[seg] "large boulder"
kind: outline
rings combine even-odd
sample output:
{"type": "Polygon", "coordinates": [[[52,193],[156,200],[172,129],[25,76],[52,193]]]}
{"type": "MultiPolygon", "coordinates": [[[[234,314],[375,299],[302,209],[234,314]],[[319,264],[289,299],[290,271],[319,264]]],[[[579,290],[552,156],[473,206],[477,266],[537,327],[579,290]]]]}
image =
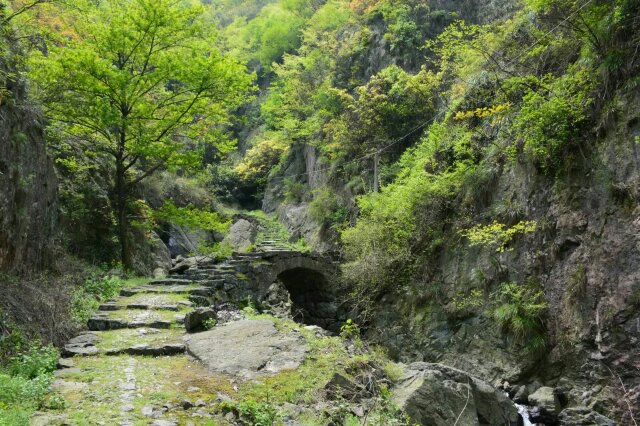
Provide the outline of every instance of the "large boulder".
{"type": "Polygon", "coordinates": [[[573,407],[565,409],[559,414],[559,422],[564,426],[615,426],[616,422],[584,406],[580,407],[573,407]]]}
{"type": "Polygon", "coordinates": [[[245,252],[255,243],[258,231],[258,225],[255,223],[244,218],[240,218],[233,223],[229,229],[229,232],[224,241],[229,243],[236,252],[245,252]]]}
{"type": "Polygon", "coordinates": [[[531,411],[531,417],[533,421],[543,423],[554,423],[557,416],[561,409],[561,404],[553,388],[545,386],[538,389],[528,397],[529,404],[534,407],[531,411]]]}
{"type": "Polygon", "coordinates": [[[214,243],[220,241],[222,237],[212,232],[200,229],[193,229],[172,224],[171,224],[167,232],[162,235],[166,238],[168,248],[172,257],[181,256],[187,256],[193,253],[197,253],[202,245],[209,245],[214,243]]]}
{"type": "Polygon", "coordinates": [[[403,377],[393,389],[393,400],[411,417],[412,421],[420,425],[437,426],[449,426],[457,422],[457,426],[478,425],[518,425],[519,417],[516,407],[503,392],[497,390],[485,382],[459,370],[439,364],[421,363],[413,363],[406,368],[403,377]]]}
{"type": "Polygon", "coordinates": [[[284,370],[296,369],[304,360],[309,349],[303,337],[298,333],[293,332],[285,333],[278,331],[275,326],[274,322],[267,320],[241,320],[228,323],[198,334],[188,335],[185,339],[189,353],[199,359],[213,372],[226,374],[241,379],[253,379],[260,376],[272,375],[284,370]]]}
{"type": "Polygon", "coordinates": [[[134,271],[141,275],[152,275],[158,277],[166,275],[169,271],[172,265],[170,253],[166,245],[155,232],[143,232],[135,229],[134,234],[132,254],[132,264],[134,271]]]}
{"type": "Polygon", "coordinates": [[[186,314],[184,320],[184,324],[186,331],[190,333],[195,332],[202,331],[207,329],[206,324],[206,320],[214,320],[217,322],[216,310],[212,308],[208,307],[200,307],[186,314]]]}

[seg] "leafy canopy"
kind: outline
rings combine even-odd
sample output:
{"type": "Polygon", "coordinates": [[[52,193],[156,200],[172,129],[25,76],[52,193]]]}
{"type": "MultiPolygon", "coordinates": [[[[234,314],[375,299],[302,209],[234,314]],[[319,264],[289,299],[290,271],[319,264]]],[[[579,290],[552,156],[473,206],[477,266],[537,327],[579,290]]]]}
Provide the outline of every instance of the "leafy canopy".
{"type": "Polygon", "coordinates": [[[38,87],[50,119],[61,126],[62,130],[84,145],[84,150],[108,153],[128,162],[122,166],[128,170],[135,165],[151,171],[163,164],[172,167],[188,167],[198,165],[205,143],[214,143],[218,138],[212,126],[227,122],[229,111],[244,102],[252,80],[242,65],[221,54],[215,47],[215,32],[203,19],[203,7],[187,1],[165,0],[108,0],[82,10],[83,18],[74,22],[77,37],[67,40],[66,45],[52,46],[48,55],[37,54],[31,59],[32,76],[38,87]]]}

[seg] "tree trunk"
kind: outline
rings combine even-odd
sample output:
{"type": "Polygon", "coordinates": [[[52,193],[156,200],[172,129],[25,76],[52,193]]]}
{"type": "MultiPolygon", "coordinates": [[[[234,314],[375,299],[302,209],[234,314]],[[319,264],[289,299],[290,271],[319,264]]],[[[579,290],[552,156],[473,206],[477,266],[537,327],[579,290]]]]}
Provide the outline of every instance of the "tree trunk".
{"type": "Polygon", "coordinates": [[[132,256],[129,235],[129,227],[127,209],[128,193],[126,179],[126,173],[123,160],[117,159],[116,172],[116,182],[114,190],[116,201],[118,228],[118,234],[121,250],[121,254],[120,259],[125,269],[128,270],[132,269],[132,256]]]}

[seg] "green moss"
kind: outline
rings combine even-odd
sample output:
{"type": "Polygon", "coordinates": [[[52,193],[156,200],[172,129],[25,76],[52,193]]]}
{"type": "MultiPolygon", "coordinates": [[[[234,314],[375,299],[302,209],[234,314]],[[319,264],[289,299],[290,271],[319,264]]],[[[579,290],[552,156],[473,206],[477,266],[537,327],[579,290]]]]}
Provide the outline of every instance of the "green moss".
{"type": "Polygon", "coordinates": [[[126,348],[138,344],[145,344],[153,346],[171,342],[175,342],[180,343],[185,330],[178,329],[158,330],[148,329],[145,334],[140,334],[138,329],[124,329],[120,330],[113,330],[98,332],[101,339],[96,345],[99,350],[103,350],[117,348],[126,348]]]}

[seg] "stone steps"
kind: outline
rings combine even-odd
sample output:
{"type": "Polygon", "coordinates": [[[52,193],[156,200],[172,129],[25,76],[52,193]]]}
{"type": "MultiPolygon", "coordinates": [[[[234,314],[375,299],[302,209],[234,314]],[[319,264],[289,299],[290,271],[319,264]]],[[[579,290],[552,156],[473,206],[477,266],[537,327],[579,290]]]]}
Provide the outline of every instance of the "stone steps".
{"type": "Polygon", "coordinates": [[[150,345],[140,344],[120,349],[109,349],[99,353],[109,356],[127,355],[140,356],[149,356],[153,357],[178,355],[186,353],[186,346],[181,343],[165,343],[167,344],[155,345],[150,345]]]}
{"type": "Polygon", "coordinates": [[[127,297],[132,296],[143,293],[156,294],[184,294],[186,295],[196,293],[200,291],[208,291],[208,289],[204,287],[171,286],[166,286],[162,285],[158,286],[145,285],[145,286],[138,287],[130,289],[124,289],[120,291],[120,296],[127,297]]]}
{"type": "Polygon", "coordinates": [[[123,355],[146,356],[156,357],[161,356],[170,356],[184,354],[187,350],[183,343],[174,341],[157,343],[143,343],[131,345],[126,345],[123,347],[98,348],[101,338],[98,331],[90,333],[85,333],[69,341],[62,351],[62,356],[66,358],[76,356],[95,356],[99,355],[114,356],[123,355]]]}
{"type": "Polygon", "coordinates": [[[99,316],[96,316],[89,319],[87,324],[89,331],[97,331],[114,330],[130,328],[143,328],[164,329],[168,329],[177,324],[176,321],[157,319],[146,321],[129,321],[99,316]]]}
{"type": "Polygon", "coordinates": [[[164,278],[160,279],[153,280],[148,283],[151,285],[165,285],[169,286],[184,285],[190,285],[198,283],[196,280],[180,278],[164,278]]]}
{"type": "Polygon", "coordinates": [[[100,311],[107,311],[130,310],[157,310],[178,311],[182,308],[178,305],[160,305],[138,304],[120,304],[113,302],[100,305],[98,309],[100,311]]]}

